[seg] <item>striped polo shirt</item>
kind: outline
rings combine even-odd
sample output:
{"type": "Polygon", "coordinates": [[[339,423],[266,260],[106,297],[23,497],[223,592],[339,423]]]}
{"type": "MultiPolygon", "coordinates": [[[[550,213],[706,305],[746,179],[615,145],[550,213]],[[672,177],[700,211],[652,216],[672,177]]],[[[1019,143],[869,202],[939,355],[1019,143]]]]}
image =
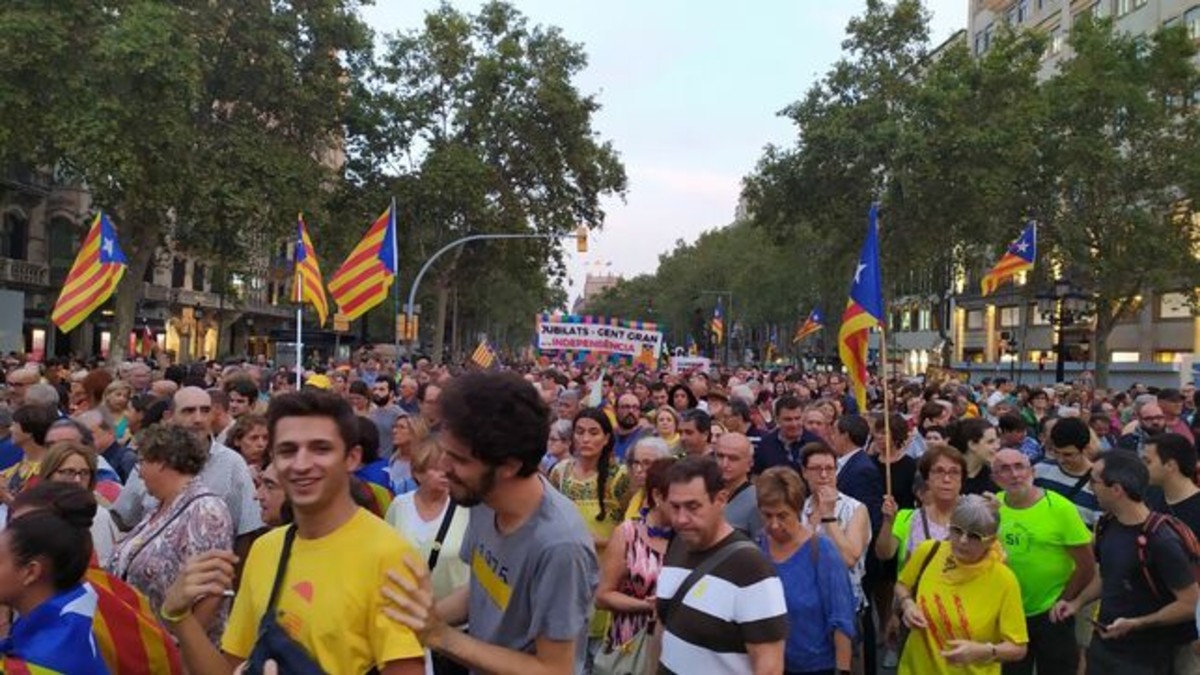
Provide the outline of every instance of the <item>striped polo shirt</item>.
{"type": "Polygon", "coordinates": [[[750,541],[743,534],[735,531],[715,546],[705,551],[692,552],[681,539],[676,538],[668,548],[657,583],[658,613],[666,617],[658,672],[662,675],[703,673],[707,675],[741,674],[753,672],[746,648],[746,643],[764,643],[784,640],[788,633],[787,608],[781,583],[772,564],[756,547],[739,550],[695,583],[676,609],[670,613],[667,606],[688,575],[709,556],[737,541],[750,541]]]}

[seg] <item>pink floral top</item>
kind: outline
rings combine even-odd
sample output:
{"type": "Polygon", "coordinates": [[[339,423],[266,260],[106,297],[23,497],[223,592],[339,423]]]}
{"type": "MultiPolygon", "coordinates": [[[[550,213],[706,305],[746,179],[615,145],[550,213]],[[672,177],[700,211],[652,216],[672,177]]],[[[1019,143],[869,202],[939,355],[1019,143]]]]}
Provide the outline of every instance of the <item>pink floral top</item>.
{"type": "MultiPolygon", "coordinates": [[[[232,550],[234,537],[232,518],[225,502],[194,478],[183,491],[169,505],[163,505],[142,519],[116,547],[104,567],[112,573],[146,594],[155,613],[159,612],[166,590],[181,572],[184,564],[190,557],[214,549],[232,550]]],[[[210,637],[218,645],[228,612],[228,601],[224,601],[215,621],[208,631],[210,637]]]]}
{"type": "MultiPolygon", "coordinates": [[[[655,595],[656,585],[662,565],[662,554],[651,547],[645,524],[641,519],[624,522],[620,525],[626,540],[625,563],[628,573],[618,586],[617,591],[638,599],[645,599],[655,595]]],[[[620,645],[629,641],[643,628],[647,625],[651,616],[649,613],[629,613],[613,612],[613,620],[609,631],[608,640],[611,645],[620,645]]]]}

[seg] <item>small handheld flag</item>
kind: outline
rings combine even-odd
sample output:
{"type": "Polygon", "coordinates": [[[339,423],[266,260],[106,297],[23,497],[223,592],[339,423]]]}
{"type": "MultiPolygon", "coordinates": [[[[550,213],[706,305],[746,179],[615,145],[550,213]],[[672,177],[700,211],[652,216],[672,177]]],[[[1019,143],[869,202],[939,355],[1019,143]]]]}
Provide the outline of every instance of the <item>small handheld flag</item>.
{"type": "Polygon", "coordinates": [[[481,341],[471,356],[471,361],[482,368],[486,369],[491,368],[497,359],[495,351],[486,339],[481,341]]]}
{"type": "Polygon", "coordinates": [[[1003,283],[1011,279],[1017,274],[1032,269],[1035,263],[1037,252],[1037,231],[1036,222],[1031,221],[1019,237],[1010,244],[1005,253],[997,263],[982,279],[982,295],[986,296],[992,293],[1003,283]]]}
{"type": "Polygon", "coordinates": [[[127,260],[118,243],[116,230],[106,214],[100,211],[96,215],[84,239],[83,244],[67,276],[60,294],[52,311],[51,320],[65,333],[75,328],[112,295],[127,269],[127,260]]]}
{"type": "Polygon", "coordinates": [[[824,328],[824,318],[819,308],[814,308],[810,313],[802,325],[798,327],[792,339],[792,344],[797,344],[810,335],[814,334],[824,328]]]}
{"type": "Polygon", "coordinates": [[[350,253],[345,261],[330,280],[329,289],[341,312],[350,320],[354,320],[386,299],[397,270],[397,246],[394,208],[389,206],[370,227],[362,240],[350,253]]]}
{"type": "Polygon", "coordinates": [[[868,376],[867,359],[869,330],[884,321],[884,313],[878,243],[878,205],[873,204],[870,209],[867,235],[857,263],[849,298],[839,331],[839,355],[848,373],[860,411],[866,409],[866,387],[868,376]]]}
{"type": "Polygon", "coordinates": [[[297,224],[297,236],[295,257],[293,301],[302,304],[307,302],[312,304],[317,313],[320,325],[324,326],[328,312],[328,305],[317,258],[302,215],[299,214],[297,224]]]}

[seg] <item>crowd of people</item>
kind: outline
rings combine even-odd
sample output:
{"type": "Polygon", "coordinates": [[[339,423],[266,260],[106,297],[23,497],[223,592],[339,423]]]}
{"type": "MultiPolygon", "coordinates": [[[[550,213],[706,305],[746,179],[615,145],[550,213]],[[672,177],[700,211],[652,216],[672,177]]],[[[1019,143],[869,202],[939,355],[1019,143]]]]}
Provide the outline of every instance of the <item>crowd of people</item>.
{"type": "Polygon", "coordinates": [[[656,673],[987,673],[1195,675],[1200,571],[1197,394],[1194,387],[1099,390],[1086,381],[1040,389],[997,378],[973,383],[900,378],[874,383],[862,408],[841,373],[735,367],[683,373],[589,363],[517,364],[490,369],[391,361],[365,349],[350,363],[330,363],[301,372],[243,360],[176,365],[5,360],[0,427],[0,646],[6,666],[66,673],[571,673],[609,675],[656,673]]]}

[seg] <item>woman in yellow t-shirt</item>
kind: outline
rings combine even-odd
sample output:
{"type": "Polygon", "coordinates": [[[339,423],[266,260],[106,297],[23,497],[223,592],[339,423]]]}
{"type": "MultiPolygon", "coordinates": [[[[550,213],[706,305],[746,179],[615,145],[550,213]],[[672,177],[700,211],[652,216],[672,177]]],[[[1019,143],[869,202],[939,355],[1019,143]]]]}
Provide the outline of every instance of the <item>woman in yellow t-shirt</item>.
{"type": "Polygon", "coordinates": [[[896,583],[896,601],[904,624],[911,630],[903,647],[898,673],[902,675],[960,674],[981,675],[999,675],[1002,662],[1015,662],[1024,657],[1028,638],[1019,585],[1015,576],[1003,561],[1001,549],[996,539],[1000,518],[992,505],[982,496],[968,495],[961,498],[951,517],[949,538],[946,542],[924,541],[913,552],[896,583]]]}

